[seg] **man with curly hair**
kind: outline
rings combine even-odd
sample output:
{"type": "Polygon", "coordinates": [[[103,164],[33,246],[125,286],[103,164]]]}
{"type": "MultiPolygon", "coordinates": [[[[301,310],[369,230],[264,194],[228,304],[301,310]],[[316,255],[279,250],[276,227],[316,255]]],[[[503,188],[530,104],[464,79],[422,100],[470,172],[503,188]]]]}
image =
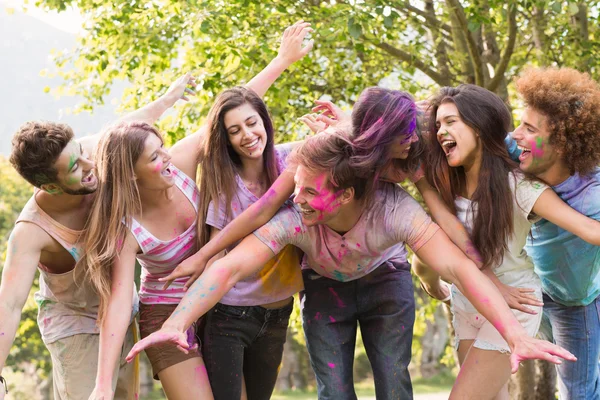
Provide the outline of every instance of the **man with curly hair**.
{"type": "MultiPolygon", "coordinates": [[[[556,193],[574,209],[589,217],[600,220],[600,117],[600,86],[587,75],[572,69],[532,69],[523,72],[515,81],[518,92],[526,103],[520,125],[513,134],[512,150],[520,150],[519,160],[521,169],[536,176],[553,187],[556,193]]],[[[600,399],[600,247],[594,246],[545,220],[533,224],[526,252],[532,257],[543,287],[544,318],[540,332],[575,355],[578,362],[558,365],[560,399],[600,399]]]]}

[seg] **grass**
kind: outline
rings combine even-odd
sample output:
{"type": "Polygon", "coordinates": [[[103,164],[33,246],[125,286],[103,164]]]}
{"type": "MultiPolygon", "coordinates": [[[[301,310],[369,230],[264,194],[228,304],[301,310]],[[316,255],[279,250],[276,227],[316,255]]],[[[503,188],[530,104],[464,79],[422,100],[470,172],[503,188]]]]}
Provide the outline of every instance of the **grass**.
{"type": "MultiPolygon", "coordinates": [[[[449,373],[443,373],[428,379],[418,378],[412,380],[414,394],[427,394],[443,392],[448,392],[450,391],[455,380],[455,376],[449,373]]],[[[272,396],[272,400],[309,400],[316,399],[316,391],[310,391],[306,392],[300,391],[289,391],[285,392],[276,393],[272,396]]],[[[354,385],[356,392],[359,398],[363,396],[370,397],[374,397],[375,393],[372,381],[365,381],[354,385]]]]}
{"type": "MultiPolygon", "coordinates": [[[[428,379],[418,378],[412,380],[414,394],[429,394],[450,391],[455,380],[455,376],[450,373],[443,373],[428,379]]],[[[275,393],[270,400],[311,400],[316,399],[316,390],[310,391],[291,391],[275,393]]],[[[360,383],[355,384],[355,389],[358,397],[375,397],[375,393],[372,380],[367,380],[360,383]]],[[[155,384],[154,391],[149,395],[145,397],[149,400],[164,400],[165,398],[159,384],[155,384]]]]}

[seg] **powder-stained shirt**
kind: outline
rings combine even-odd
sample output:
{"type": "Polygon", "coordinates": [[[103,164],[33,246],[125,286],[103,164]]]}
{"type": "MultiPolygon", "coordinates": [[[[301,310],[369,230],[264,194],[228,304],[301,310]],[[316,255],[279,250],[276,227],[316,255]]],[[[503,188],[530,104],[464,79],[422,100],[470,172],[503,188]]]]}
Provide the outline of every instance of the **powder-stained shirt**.
{"type": "MultiPolygon", "coordinates": [[[[542,282],[542,288],[553,300],[566,306],[587,306],[600,295],[600,247],[586,242],[582,239],[546,220],[542,219],[533,225],[530,236],[527,240],[526,250],[534,262],[535,270],[542,282]]],[[[573,175],[563,182],[552,187],[559,197],[574,209],[582,214],[594,219],[600,221],[600,168],[597,168],[587,176],[573,175]]],[[[513,159],[518,158],[520,153],[514,140],[508,135],[505,141],[509,152],[513,159]]]]}
{"type": "MultiPolygon", "coordinates": [[[[253,306],[271,303],[283,300],[302,290],[303,286],[300,265],[299,250],[291,245],[285,247],[258,272],[236,283],[232,289],[224,295],[220,302],[227,305],[238,306],[253,306]]],[[[209,206],[205,222],[206,224],[221,230],[251,205],[259,200],[246,186],[241,178],[236,173],[236,181],[237,187],[231,203],[231,215],[227,215],[227,208],[224,201],[220,201],[217,214],[212,201],[209,206]]],[[[286,159],[293,148],[289,143],[275,146],[279,174],[287,167],[286,159]]],[[[291,204],[288,199],[287,204],[282,207],[286,207],[291,204]]],[[[230,252],[234,245],[226,250],[230,252]]]]}
{"type": "Polygon", "coordinates": [[[404,244],[408,244],[413,251],[418,251],[439,229],[418,203],[398,185],[383,182],[375,193],[373,198],[353,228],[342,235],[325,225],[305,226],[302,222],[300,212],[295,206],[279,211],[273,219],[253,233],[276,254],[288,244],[294,245],[304,251],[307,265],[321,275],[340,281],[350,281],[363,277],[387,261],[406,262],[407,254],[404,244]]]}
{"type": "MultiPolygon", "coordinates": [[[[546,220],[543,219],[533,225],[526,249],[533,259],[537,272],[541,279],[544,292],[550,296],[554,301],[567,306],[587,306],[600,295],[600,247],[592,245],[570,232],[565,230],[546,220]]],[[[576,174],[552,188],[564,202],[582,214],[594,219],[600,221],[600,168],[596,168],[594,172],[587,176],[580,176],[576,174]]]]}
{"type": "MultiPolygon", "coordinates": [[[[164,283],[157,280],[168,275],[184,260],[196,252],[197,224],[197,217],[187,230],[170,240],[164,241],[157,238],[132,217],[132,223],[129,228],[140,246],[142,253],[137,255],[137,259],[142,267],[139,298],[142,304],[178,304],[185,294],[183,287],[189,277],[176,279],[168,289],[163,289],[164,283]]],[[[199,205],[199,192],[194,180],[173,166],[171,166],[176,187],[183,192],[197,212],[199,205]]]]}
{"type": "MultiPolygon", "coordinates": [[[[525,179],[521,172],[509,173],[508,177],[513,201],[513,231],[511,237],[507,239],[507,249],[504,253],[502,263],[493,267],[493,271],[502,283],[514,287],[541,288],[541,283],[534,271],[533,262],[524,250],[525,244],[533,222],[540,219],[531,212],[536,202],[543,192],[549,187],[542,183],[525,179]]],[[[457,211],[457,216],[471,235],[477,211],[476,204],[465,198],[459,196],[454,200],[457,211]]],[[[457,290],[453,287],[453,306],[469,312],[477,312],[470,302],[457,290]]]]}

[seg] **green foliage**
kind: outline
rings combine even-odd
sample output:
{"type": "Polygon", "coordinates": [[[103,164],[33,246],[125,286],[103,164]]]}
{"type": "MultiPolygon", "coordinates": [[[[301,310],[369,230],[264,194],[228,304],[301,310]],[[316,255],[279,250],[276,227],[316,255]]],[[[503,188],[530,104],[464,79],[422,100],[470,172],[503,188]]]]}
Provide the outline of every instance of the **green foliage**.
{"type": "Polygon", "coordinates": [[[9,236],[14,226],[14,224],[22,208],[33,192],[31,186],[19,176],[10,164],[7,159],[0,155],[0,258],[3,264],[6,256],[6,247],[9,236]]]}

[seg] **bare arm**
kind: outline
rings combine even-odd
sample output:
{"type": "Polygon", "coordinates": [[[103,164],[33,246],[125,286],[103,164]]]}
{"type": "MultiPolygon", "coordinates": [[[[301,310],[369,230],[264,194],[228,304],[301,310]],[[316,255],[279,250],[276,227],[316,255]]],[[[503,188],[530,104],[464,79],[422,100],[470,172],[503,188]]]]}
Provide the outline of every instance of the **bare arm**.
{"type": "Polygon", "coordinates": [[[119,360],[122,346],[130,321],[130,313],[122,310],[130,310],[132,305],[132,294],[134,281],[135,259],[139,246],[130,232],[119,256],[115,261],[112,271],[112,281],[111,294],[108,304],[107,311],[100,329],[100,338],[98,364],[94,394],[91,398],[98,399],[112,399],[114,394],[112,392],[112,382],[113,372],[119,360]]]}
{"type": "Polygon", "coordinates": [[[478,268],[482,268],[482,260],[478,251],[472,242],[470,237],[466,229],[459,219],[450,211],[444,203],[436,190],[429,184],[424,177],[415,184],[428,207],[433,218],[436,222],[448,236],[453,243],[475,263],[478,268]]]}
{"type": "Polygon", "coordinates": [[[226,256],[216,261],[195,281],[170,317],[159,331],[155,332],[136,344],[127,357],[128,361],[145,348],[166,342],[173,342],[184,349],[188,348],[185,332],[191,325],[195,321],[211,309],[236,283],[261,269],[274,255],[271,249],[260,241],[255,235],[249,235],[226,256]]]}
{"type": "Polygon", "coordinates": [[[261,97],[263,97],[269,88],[282,73],[291,65],[302,58],[309,53],[313,46],[312,39],[306,46],[302,47],[302,43],[307,34],[312,31],[309,23],[300,20],[285,30],[282,37],[280,48],[278,54],[261,72],[248,82],[247,87],[251,89],[261,97]]]}
{"type": "Polygon", "coordinates": [[[450,241],[443,231],[438,231],[431,239],[416,252],[417,256],[430,266],[445,279],[454,283],[482,315],[494,326],[507,342],[511,349],[511,365],[514,373],[517,369],[520,361],[528,359],[543,359],[557,364],[561,362],[559,357],[571,360],[575,359],[569,352],[555,345],[529,337],[516,319],[499,292],[489,279],[450,241]]]}
{"type": "MultiPolygon", "coordinates": [[[[179,99],[183,99],[187,101],[186,93],[190,94],[194,94],[193,90],[186,86],[195,87],[195,82],[193,77],[188,73],[179,78],[171,84],[166,93],[156,100],[145,106],[139,109],[127,114],[118,120],[119,122],[126,121],[141,121],[152,125],[161,117],[163,113],[174,105],[179,99]]],[[[96,134],[84,137],[78,140],[89,153],[93,154],[102,136],[102,132],[96,134]]]]}
{"type": "Polygon", "coordinates": [[[41,252],[47,242],[52,239],[41,229],[35,225],[28,223],[19,223],[15,227],[8,241],[7,258],[2,273],[2,280],[0,284],[0,373],[4,366],[14,339],[20,321],[22,309],[28,297],[35,275],[41,252]]]}
{"type": "Polygon", "coordinates": [[[220,252],[231,246],[269,221],[292,194],[295,188],[292,170],[285,170],[278,178],[264,195],[231,222],[217,235],[213,238],[201,249],[197,253],[185,260],[168,276],[160,280],[169,282],[180,277],[191,276],[184,286],[188,289],[204,270],[208,260],[220,252]]]}
{"type": "Polygon", "coordinates": [[[546,189],[539,197],[533,207],[533,212],[537,215],[574,234],[578,236],[585,241],[596,246],[600,246],[600,221],[588,217],[580,213],[572,208],[566,203],[551,189],[546,189]]]}

